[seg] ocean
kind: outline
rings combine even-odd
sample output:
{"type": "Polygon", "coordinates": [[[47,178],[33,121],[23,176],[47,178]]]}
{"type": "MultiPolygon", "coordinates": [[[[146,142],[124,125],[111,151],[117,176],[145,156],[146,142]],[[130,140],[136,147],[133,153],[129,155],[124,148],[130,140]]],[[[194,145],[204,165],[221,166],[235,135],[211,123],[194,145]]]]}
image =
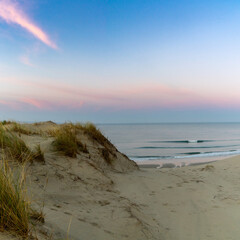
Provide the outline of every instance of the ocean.
{"type": "Polygon", "coordinates": [[[170,124],[161,123],[159,124],[100,124],[98,126],[103,133],[117,148],[131,159],[139,163],[156,163],[162,166],[168,164],[180,165],[180,166],[202,162],[213,161],[231,156],[240,154],[240,123],[168,123],[170,124]]]}

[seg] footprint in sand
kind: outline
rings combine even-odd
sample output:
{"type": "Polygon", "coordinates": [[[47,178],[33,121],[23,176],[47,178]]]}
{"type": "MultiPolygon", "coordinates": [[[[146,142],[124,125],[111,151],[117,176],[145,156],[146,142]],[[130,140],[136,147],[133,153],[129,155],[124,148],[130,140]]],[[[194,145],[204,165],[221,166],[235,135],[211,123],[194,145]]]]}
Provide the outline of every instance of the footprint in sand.
{"type": "Polygon", "coordinates": [[[64,212],[64,214],[68,215],[72,215],[72,214],[68,212],[64,212]]]}

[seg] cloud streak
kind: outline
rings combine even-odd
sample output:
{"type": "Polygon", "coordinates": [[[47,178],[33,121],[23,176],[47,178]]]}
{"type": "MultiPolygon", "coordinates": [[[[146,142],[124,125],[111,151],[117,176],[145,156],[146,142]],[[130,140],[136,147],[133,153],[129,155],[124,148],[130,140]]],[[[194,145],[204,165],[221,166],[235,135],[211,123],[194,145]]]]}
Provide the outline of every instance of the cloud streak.
{"type": "Polygon", "coordinates": [[[52,41],[46,33],[31,20],[29,18],[24,12],[16,1],[10,0],[0,0],[0,17],[4,20],[9,24],[11,23],[19,25],[45,44],[52,48],[57,49],[57,48],[56,44],[52,41]]]}
{"type": "MultiPolygon", "coordinates": [[[[209,108],[239,108],[240,106],[239,101],[240,97],[230,96],[214,96],[207,94],[201,94],[188,89],[175,87],[161,84],[149,84],[133,86],[123,86],[116,88],[112,87],[101,89],[92,88],[92,89],[58,83],[52,84],[41,82],[34,82],[23,80],[12,80],[8,79],[8,87],[14,86],[15,90],[10,92],[2,91],[0,90],[0,105],[9,105],[10,108],[24,109],[28,107],[40,110],[79,110],[83,108],[86,109],[108,109],[112,110],[137,109],[185,109],[192,108],[196,109],[209,108]]],[[[0,83],[3,82],[0,78],[0,83]]]]}

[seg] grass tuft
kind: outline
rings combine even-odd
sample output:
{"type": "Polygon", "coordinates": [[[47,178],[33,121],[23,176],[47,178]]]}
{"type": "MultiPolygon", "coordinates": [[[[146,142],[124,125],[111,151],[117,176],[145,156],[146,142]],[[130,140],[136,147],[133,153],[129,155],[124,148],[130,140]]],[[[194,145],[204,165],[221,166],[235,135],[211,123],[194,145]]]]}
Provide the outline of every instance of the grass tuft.
{"type": "Polygon", "coordinates": [[[109,150],[105,148],[102,148],[101,150],[101,154],[102,156],[108,164],[111,164],[112,162],[112,158],[110,157],[109,150]]]}
{"type": "Polygon", "coordinates": [[[64,155],[71,157],[76,157],[78,152],[81,151],[87,153],[88,153],[88,151],[86,147],[86,145],[82,144],[80,140],[78,139],[77,138],[77,128],[72,124],[64,124],[66,125],[62,125],[61,128],[56,131],[55,130],[54,137],[55,135],[55,140],[53,143],[54,147],[59,151],[63,153],[64,153],[64,155]]]}
{"type": "Polygon", "coordinates": [[[0,125],[0,147],[5,150],[5,152],[8,156],[9,157],[14,159],[21,163],[23,163],[27,161],[31,161],[35,160],[39,161],[44,162],[44,155],[42,151],[41,150],[40,146],[37,146],[34,152],[29,149],[29,148],[21,138],[17,136],[9,130],[0,125]]]}
{"type": "Polygon", "coordinates": [[[23,237],[27,237],[29,232],[29,203],[25,199],[25,195],[23,171],[16,177],[15,173],[13,177],[13,173],[8,165],[7,161],[3,160],[0,166],[0,224],[0,228],[3,232],[5,230],[15,233],[15,234],[23,237]]]}
{"type": "Polygon", "coordinates": [[[113,158],[111,158],[110,154],[114,156],[115,157],[116,155],[114,151],[112,150],[116,148],[113,145],[102,133],[94,124],[90,123],[87,123],[83,125],[77,124],[77,126],[82,126],[83,131],[87,134],[105,148],[101,148],[100,152],[103,157],[108,164],[112,164],[113,160],[113,158]]]}
{"type": "Polygon", "coordinates": [[[38,222],[44,223],[45,221],[45,219],[43,211],[39,211],[31,209],[30,212],[30,218],[38,222]]]}
{"type": "Polygon", "coordinates": [[[12,123],[11,121],[4,120],[0,122],[0,124],[4,125],[8,125],[12,123]]]}
{"type": "Polygon", "coordinates": [[[24,141],[12,133],[8,130],[5,130],[1,125],[0,128],[0,143],[1,147],[6,149],[6,153],[11,157],[15,159],[19,162],[25,162],[26,159],[29,159],[29,155],[30,157],[32,154],[31,150],[27,147],[24,141]]]}
{"type": "Polygon", "coordinates": [[[34,161],[35,160],[39,162],[45,163],[45,159],[43,151],[42,151],[39,143],[37,146],[36,144],[35,150],[33,154],[34,161]]]}
{"type": "Polygon", "coordinates": [[[24,128],[19,124],[18,123],[14,123],[11,129],[11,131],[16,132],[20,134],[30,135],[31,133],[32,132],[24,128]]]}
{"type": "Polygon", "coordinates": [[[90,136],[96,141],[100,144],[105,146],[105,145],[109,144],[107,145],[112,145],[111,143],[101,132],[94,124],[90,123],[87,123],[83,125],[79,124],[76,124],[76,126],[80,128],[86,133],[90,136]]]}

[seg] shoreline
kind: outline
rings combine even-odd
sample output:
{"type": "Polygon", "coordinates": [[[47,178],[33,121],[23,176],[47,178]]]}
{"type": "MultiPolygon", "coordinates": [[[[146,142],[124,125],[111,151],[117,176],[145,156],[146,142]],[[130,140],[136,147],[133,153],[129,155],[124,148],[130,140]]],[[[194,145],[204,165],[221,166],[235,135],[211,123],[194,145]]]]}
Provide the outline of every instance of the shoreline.
{"type": "Polygon", "coordinates": [[[212,157],[192,158],[178,159],[158,160],[139,161],[135,161],[140,168],[175,168],[189,166],[193,166],[211,163],[214,162],[220,161],[233,158],[239,156],[240,156],[239,154],[237,155],[226,156],[216,157],[217,156],[212,157]]]}

